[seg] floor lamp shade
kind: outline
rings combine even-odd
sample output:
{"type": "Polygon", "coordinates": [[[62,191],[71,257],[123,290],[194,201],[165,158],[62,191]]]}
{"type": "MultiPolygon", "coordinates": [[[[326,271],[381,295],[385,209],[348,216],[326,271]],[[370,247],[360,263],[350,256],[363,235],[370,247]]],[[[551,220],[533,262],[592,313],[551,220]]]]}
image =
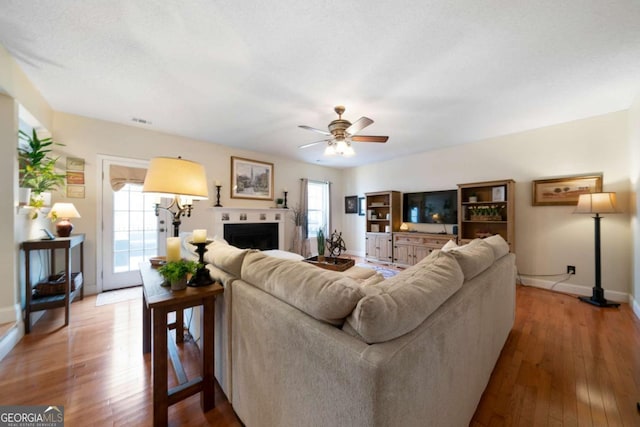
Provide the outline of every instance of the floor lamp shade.
{"type": "Polygon", "coordinates": [[[616,307],[620,304],[608,302],[604,297],[604,291],[601,285],[601,272],[600,227],[601,213],[619,213],[616,204],[616,194],[611,191],[606,193],[595,193],[583,194],[579,196],[579,200],[574,213],[594,214],[594,221],[595,263],[595,285],[593,289],[592,297],[578,297],[582,301],[600,307],[616,307]]]}
{"type": "Polygon", "coordinates": [[[191,161],[179,158],[157,157],[151,160],[146,175],[143,187],[143,192],[148,193],[154,193],[165,197],[186,196],[196,200],[203,200],[208,199],[208,189],[206,176],[204,168],[201,164],[191,161]]]}

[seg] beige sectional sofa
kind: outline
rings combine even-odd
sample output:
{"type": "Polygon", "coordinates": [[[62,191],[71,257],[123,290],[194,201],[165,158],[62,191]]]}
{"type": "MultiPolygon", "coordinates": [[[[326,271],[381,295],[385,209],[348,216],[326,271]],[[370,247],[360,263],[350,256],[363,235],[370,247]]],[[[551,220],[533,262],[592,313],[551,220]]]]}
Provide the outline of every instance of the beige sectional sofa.
{"type": "Polygon", "coordinates": [[[221,281],[225,287],[224,297],[218,299],[216,318],[216,376],[240,419],[248,426],[461,426],[469,424],[514,321],[515,309],[515,258],[502,238],[495,236],[463,246],[434,252],[419,263],[386,280],[376,276],[363,280],[341,273],[324,270],[304,262],[275,258],[256,251],[242,250],[217,242],[210,245],[206,257],[212,277],[221,281]]]}

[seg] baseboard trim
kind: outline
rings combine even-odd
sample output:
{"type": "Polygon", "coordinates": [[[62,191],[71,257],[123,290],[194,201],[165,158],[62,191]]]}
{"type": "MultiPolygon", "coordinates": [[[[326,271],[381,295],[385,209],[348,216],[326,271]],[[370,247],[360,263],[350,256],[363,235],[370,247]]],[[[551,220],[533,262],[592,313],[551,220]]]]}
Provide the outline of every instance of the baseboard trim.
{"type": "Polygon", "coordinates": [[[19,322],[22,316],[22,312],[20,304],[15,304],[12,306],[8,306],[0,309],[0,324],[5,323],[15,322],[19,322]]]}
{"type": "Polygon", "coordinates": [[[10,352],[21,339],[24,335],[24,324],[21,320],[9,330],[0,340],[0,361],[2,361],[6,355],[10,352]]]}
{"type": "MultiPolygon", "coordinates": [[[[592,288],[568,283],[558,283],[554,285],[555,282],[544,280],[525,277],[521,279],[522,284],[526,286],[530,286],[559,292],[568,294],[584,296],[588,296],[592,295],[592,288]]],[[[612,301],[617,302],[626,303],[630,301],[630,295],[626,293],[615,291],[605,290],[605,298],[612,301]]]]}
{"type": "Polygon", "coordinates": [[[639,320],[640,318],[640,305],[637,300],[634,299],[632,295],[629,295],[629,303],[634,313],[639,320]]]}

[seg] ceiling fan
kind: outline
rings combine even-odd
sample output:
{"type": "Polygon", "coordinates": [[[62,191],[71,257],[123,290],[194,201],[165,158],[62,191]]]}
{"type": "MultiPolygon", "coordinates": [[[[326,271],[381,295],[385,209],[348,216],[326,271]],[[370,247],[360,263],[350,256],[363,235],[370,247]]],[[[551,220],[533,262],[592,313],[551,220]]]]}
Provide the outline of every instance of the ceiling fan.
{"type": "Polygon", "coordinates": [[[363,116],[352,124],[348,120],[341,118],[346,108],[343,106],[337,106],[333,109],[338,115],[338,119],[333,120],[328,126],[328,131],[323,130],[304,125],[298,127],[322,134],[331,138],[329,138],[305,144],[298,146],[302,149],[326,142],[327,146],[324,153],[326,155],[333,155],[337,154],[345,156],[351,156],[356,154],[351,145],[352,142],[362,142],[385,143],[389,137],[385,136],[355,135],[360,131],[373,123],[373,120],[363,116]]]}

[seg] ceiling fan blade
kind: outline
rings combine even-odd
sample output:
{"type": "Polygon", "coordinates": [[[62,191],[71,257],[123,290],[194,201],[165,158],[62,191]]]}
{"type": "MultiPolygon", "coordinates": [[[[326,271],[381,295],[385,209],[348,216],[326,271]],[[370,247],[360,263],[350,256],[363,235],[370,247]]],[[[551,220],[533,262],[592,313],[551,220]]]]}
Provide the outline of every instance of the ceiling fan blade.
{"type": "Polygon", "coordinates": [[[387,136],[370,136],[360,135],[356,135],[351,137],[351,140],[355,142],[368,142],[383,143],[387,142],[389,137],[387,136]]]}
{"type": "Polygon", "coordinates": [[[352,124],[345,130],[348,134],[353,135],[373,123],[373,120],[363,116],[364,117],[362,117],[352,124]]]}
{"type": "Polygon", "coordinates": [[[325,139],[327,140],[322,140],[309,143],[298,146],[298,148],[302,149],[307,148],[312,146],[330,141],[330,139],[325,139]]]}
{"type": "Polygon", "coordinates": [[[324,135],[331,136],[331,133],[327,131],[322,130],[308,126],[304,125],[299,125],[300,128],[308,130],[319,133],[324,135]]]}

